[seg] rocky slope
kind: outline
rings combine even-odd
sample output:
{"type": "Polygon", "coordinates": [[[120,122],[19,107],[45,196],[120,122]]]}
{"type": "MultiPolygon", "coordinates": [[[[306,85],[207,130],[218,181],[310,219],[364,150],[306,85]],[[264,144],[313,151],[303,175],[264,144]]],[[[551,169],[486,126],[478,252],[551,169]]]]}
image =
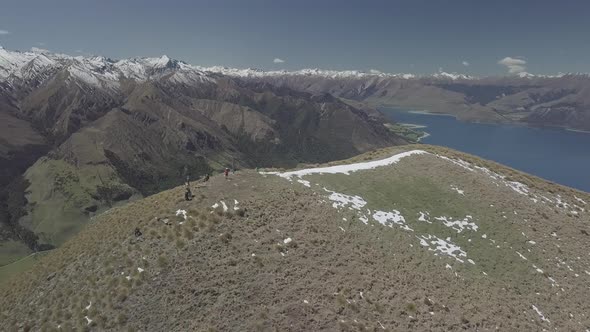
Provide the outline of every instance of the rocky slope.
{"type": "MultiPolygon", "coordinates": [[[[39,248],[40,244],[58,245],[77,232],[90,217],[114,205],[148,195],[182,183],[187,175],[193,179],[226,167],[293,166],[301,162],[315,163],[347,157],[376,148],[406,142],[382,126],[386,121],[380,114],[351,106],[329,95],[314,95],[257,82],[243,82],[224,75],[203,72],[196,67],[167,57],[114,60],[102,57],[74,57],[42,51],[19,52],[0,49],[0,162],[3,166],[0,223],[2,239],[24,241],[29,248],[19,251],[5,259],[0,254],[0,265],[39,248]]],[[[0,253],[7,249],[0,245],[0,253]]]]}
{"type": "Polygon", "coordinates": [[[82,232],[43,258],[29,271],[3,285],[0,301],[0,330],[36,330],[241,331],[291,331],[416,330],[433,331],[476,330],[483,331],[590,330],[590,259],[588,249],[590,196],[472,156],[437,147],[417,145],[375,151],[345,161],[291,171],[240,171],[226,180],[221,175],[194,187],[195,201],[184,202],[182,186],[111,210],[96,217],[82,232]]]}
{"type": "Polygon", "coordinates": [[[590,130],[590,76],[586,74],[568,74],[552,76],[540,76],[528,75],[509,77],[493,77],[477,78],[464,75],[441,72],[432,75],[420,76],[409,74],[388,74],[376,72],[305,70],[291,72],[285,71],[268,72],[253,70],[240,70],[221,67],[203,68],[208,71],[224,73],[248,81],[260,81],[279,86],[312,93],[329,93],[335,96],[375,106],[388,106],[421,109],[454,115],[464,120],[490,122],[521,122],[532,125],[547,126],[556,126],[582,130],[590,130]]]}

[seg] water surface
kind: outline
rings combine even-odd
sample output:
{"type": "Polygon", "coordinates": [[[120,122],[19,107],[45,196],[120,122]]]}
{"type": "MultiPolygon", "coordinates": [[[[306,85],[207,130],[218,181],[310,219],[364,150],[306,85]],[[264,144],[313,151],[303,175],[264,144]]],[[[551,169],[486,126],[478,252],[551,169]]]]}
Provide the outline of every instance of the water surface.
{"type": "Polygon", "coordinates": [[[516,169],[565,185],[590,192],[590,133],[573,131],[557,128],[539,128],[517,125],[505,125],[472,123],[459,121],[452,116],[412,112],[405,110],[385,108],[381,110],[385,115],[400,123],[408,123],[427,126],[419,129],[430,133],[420,141],[429,144],[444,146],[472,154],[507,165],[516,169]]]}

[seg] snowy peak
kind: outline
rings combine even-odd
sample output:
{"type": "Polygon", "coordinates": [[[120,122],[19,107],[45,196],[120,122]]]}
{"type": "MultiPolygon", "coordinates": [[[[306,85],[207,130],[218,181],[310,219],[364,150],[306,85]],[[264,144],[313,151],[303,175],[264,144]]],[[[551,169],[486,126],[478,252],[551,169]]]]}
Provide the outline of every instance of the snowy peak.
{"type": "Polygon", "coordinates": [[[164,55],[160,57],[148,58],[137,58],[125,59],[116,61],[102,56],[79,56],[73,57],[68,55],[52,53],[43,49],[35,48],[25,52],[4,50],[3,47],[0,51],[0,81],[7,81],[13,85],[23,81],[28,81],[35,79],[39,81],[49,76],[49,74],[63,69],[68,72],[71,78],[81,81],[92,86],[115,89],[119,87],[119,80],[122,78],[140,81],[165,78],[178,83],[196,83],[211,80],[207,74],[195,67],[164,55]]]}
{"type": "Polygon", "coordinates": [[[391,77],[409,79],[419,77],[413,74],[397,74],[385,73],[374,70],[367,72],[356,70],[346,70],[342,71],[330,70],[326,70],[315,68],[311,68],[292,71],[281,70],[273,71],[266,71],[258,69],[249,68],[245,69],[231,68],[220,66],[215,66],[211,67],[199,67],[200,70],[207,72],[217,73],[229,76],[247,78],[275,77],[286,76],[295,76],[320,77],[336,79],[347,78],[357,78],[361,79],[365,78],[378,77],[384,78],[391,77]]]}
{"type": "MultiPolygon", "coordinates": [[[[210,74],[219,74],[232,77],[247,78],[282,77],[318,77],[330,79],[401,79],[408,80],[431,79],[445,81],[456,81],[475,80],[479,78],[470,75],[440,71],[430,75],[419,75],[408,73],[385,73],[371,68],[368,72],[356,70],[346,70],[340,71],[311,68],[292,71],[282,70],[267,71],[253,68],[240,69],[220,66],[204,67],[191,65],[167,56],[134,58],[115,60],[101,56],[71,56],[63,54],[53,53],[45,49],[33,48],[29,51],[11,51],[0,47],[0,81],[7,81],[14,83],[20,80],[41,80],[48,77],[50,73],[66,69],[72,77],[80,79],[85,83],[97,86],[116,88],[121,78],[139,81],[158,79],[167,79],[179,83],[187,84],[213,80],[210,74]]],[[[588,77],[588,74],[535,75],[524,72],[512,77],[525,79],[544,78],[551,78],[567,76],[581,76],[588,77]]]]}
{"type": "Polygon", "coordinates": [[[167,55],[164,55],[158,58],[147,58],[145,59],[145,63],[155,69],[164,69],[169,68],[167,69],[179,68],[179,61],[174,59],[169,58],[167,55]]]}
{"type": "Polygon", "coordinates": [[[475,77],[463,74],[453,73],[449,73],[442,71],[439,72],[434,74],[433,73],[432,77],[441,79],[460,80],[468,80],[475,79],[475,77]]]}

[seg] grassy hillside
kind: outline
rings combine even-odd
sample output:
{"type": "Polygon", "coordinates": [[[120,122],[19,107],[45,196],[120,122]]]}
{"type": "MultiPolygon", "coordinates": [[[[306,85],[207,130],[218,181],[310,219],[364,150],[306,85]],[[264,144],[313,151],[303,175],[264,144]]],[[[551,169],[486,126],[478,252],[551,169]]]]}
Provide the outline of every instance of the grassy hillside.
{"type": "Polygon", "coordinates": [[[435,331],[460,330],[589,330],[590,294],[590,257],[588,253],[590,195],[549,183],[535,177],[449,149],[423,145],[414,145],[377,150],[345,161],[322,165],[321,173],[316,169],[303,169],[289,172],[244,170],[225,179],[221,175],[193,186],[194,200],[186,203],[181,186],[108,211],[94,218],[82,232],[38,261],[29,271],[0,285],[5,296],[0,299],[0,329],[45,330],[237,331],[384,330],[395,331],[413,329],[435,331]]]}

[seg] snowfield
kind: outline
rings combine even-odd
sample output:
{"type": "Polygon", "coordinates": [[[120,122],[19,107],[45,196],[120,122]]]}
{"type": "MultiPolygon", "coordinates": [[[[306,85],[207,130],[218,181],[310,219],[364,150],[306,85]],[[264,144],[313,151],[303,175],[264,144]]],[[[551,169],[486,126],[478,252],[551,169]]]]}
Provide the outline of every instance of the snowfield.
{"type": "Polygon", "coordinates": [[[291,180],[291,178],[295,176],[300,178],[306,175],[317,174],[344,174],[348,175],[353,172],[373,169],[398,163],[402,158],[414,155],[429,153],[421,150],[413,150],[406,152],[400,153],[385,159],[366,162],[343,165],[339,165],[327,167],[313,168],[281,173],[279,172],[263,172],[260,174],[267,174],[276,175],[291,180]]]}
{"type": "MultiPolygon", "coordinates": [[[[474,172],[486,179],[499,188],[505,187],[518,196],[524,196],[535,204],[541,204],[576,215],[586,210],[582,207],[588,203],[575,196],[575,203],[565,201],[563,196],[533,190],[523,183],[507,180],[507,177],[480,166],[475,165],[460,159],[455,159],[421,150],[411,150],[378,160],[341,165],[313,168],[284,172],[260,172],[264,175],[275,175],[294,183],[298,183],[309,188],[322,188],[327,195],[327,202],[335,209],[344,213],[354,213],[363,224],[370,226],[380,225],[410,233],[412,238],[417,240],[420,246],[438,257],[450,257],[456,262],[470,266],[476,266],[476,261],[470,257],[466,249],[461,246],[473,245],[477,246],[476,242],[484,242],[492,248],[500,250],[509,250],[521,261],[531,261],[520,252],[531,252],[531,245],[536,245],[535,241],[528,239],[524,232],[522,243],[530,247],[518,249],[492,239],[480,229],[477,213],[470,213],[463,216],[437,215],[425,207],[419,208],[412,217],[403,215],[403,210],[380,208],[358,193],[346,193],[338,192],[326,187],[321,183],[311,183],[309,179],[303,179],[307,175],[336,174],[349,175],[355,172],[373,170],[380,167],[393,166],[404,158],[427,154],[445,161],[470,172],[474,172]],[[452,230],[455,235],[452,239],[444,229],[452,230]],[[480,233],[476,236],[470,236],[474,233],[480,233]]],[[[554,278],[536,265],[528,265],[533,272],[543,275],[550,282],[552,287],[559,287],[554,278]]],[[[451,184],[450,189],[456,199],[469,199],[466,191],[455,184],[451,184]]],[[[507,212],[498,211],[499,220],[508,220],[507,212]]],[[[511,216],[519,216],[518,211],[513,210],[511,216]]],[[[460,277],[457,271],[452,271],[456,277],[460,277]]],[[[544,322],[550,321],[539,314],[544,322]]],[[[480,271],[487,278],[487,271],[480,271]]],[[[453,269],[447,263],[447,268],[453,269]]],[[[576,278],[581,275],[573,274],[576,278]]],[[[339,229],[344,232],[344,227],[339,229]]]]}

